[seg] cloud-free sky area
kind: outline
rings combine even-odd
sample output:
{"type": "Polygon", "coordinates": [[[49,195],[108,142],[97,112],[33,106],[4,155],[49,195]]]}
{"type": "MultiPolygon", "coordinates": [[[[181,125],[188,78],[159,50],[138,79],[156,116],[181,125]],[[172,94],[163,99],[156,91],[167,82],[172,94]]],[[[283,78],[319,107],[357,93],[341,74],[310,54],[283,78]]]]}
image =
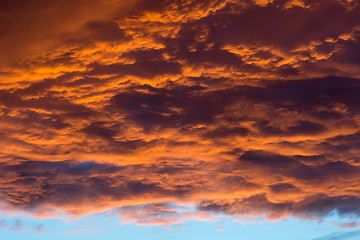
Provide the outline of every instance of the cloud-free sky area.
{"type": "Polygon", "coordinates": [[[322,240],[360,240],[360,2],[356,0],[49,0],[0,0],[0,239],[8,240],[29,239],[90,239],[159,240],[163,239],[322,240]]]}

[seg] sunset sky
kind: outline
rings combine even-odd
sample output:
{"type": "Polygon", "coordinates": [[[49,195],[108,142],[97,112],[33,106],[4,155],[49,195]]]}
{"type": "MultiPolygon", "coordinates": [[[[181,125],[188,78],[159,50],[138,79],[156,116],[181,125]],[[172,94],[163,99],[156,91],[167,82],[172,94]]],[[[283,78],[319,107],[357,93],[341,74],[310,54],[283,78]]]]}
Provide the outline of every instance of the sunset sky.
{"type": "Polygon", "coordinates": [[[302,240],[360,240],[360,0],[0,0],[0,240],[41,239],[116,239],[129,240],[182,239],[302,240]]]}

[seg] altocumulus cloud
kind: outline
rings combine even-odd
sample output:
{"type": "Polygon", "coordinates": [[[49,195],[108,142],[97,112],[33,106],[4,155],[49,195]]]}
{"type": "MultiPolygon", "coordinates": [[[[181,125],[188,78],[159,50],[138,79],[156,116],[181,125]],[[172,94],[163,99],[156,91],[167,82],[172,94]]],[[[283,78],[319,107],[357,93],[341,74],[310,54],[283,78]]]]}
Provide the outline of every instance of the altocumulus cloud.
{"type": "MultiPolygon", "coordinates": [[[[0,143],[0,211],[22,211],[46,218],[63,212],[74,217],[110,209],[126,222],[134,222],[140,225],[171,225],[194,219],[211,219],[211,215],[218,212],[233,216],[260,216],[275,220],[291,217],[321,220],[335,211],[341,216],[356,217],[360,215],[359,177],[360,89],[359,47],[360,43],[360,6],[358,1],[323,0],[309,1],[250,1],[214,0],[158,1],[140,0],[130,2],[97,0],[53,1],[19,1],[0,2],[0,52],[0,143]],[[180,207],[188,203],[197,209],[190,213],[180,207]]],[[[10,228],[16,232],[23,226],[19,220],[10,228]]],[[[339,239],[336,234],[328,239],[339,239]]]]}

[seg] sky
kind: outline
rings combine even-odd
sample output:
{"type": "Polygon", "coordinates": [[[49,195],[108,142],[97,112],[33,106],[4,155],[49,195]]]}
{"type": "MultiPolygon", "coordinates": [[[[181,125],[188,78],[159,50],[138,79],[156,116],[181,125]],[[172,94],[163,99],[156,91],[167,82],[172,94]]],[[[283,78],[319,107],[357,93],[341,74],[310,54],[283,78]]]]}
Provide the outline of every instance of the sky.
{"type": "Polygon", "coordinates": [[[360,2],[356,0],[54,0],[0,0],[0,237],[7,240],[28,239],[154,239],[335,240],[360,239],[360,2]]]}

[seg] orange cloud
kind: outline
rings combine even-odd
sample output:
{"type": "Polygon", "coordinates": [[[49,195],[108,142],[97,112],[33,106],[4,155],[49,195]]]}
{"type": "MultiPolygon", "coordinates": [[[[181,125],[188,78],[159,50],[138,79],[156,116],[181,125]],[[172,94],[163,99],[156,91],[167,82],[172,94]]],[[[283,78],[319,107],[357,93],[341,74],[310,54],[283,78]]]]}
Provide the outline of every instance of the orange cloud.
{"type": "Polygon", "coordinates": [[[321,219],[334,210],[344,215],[359,214],[359,157],[359,66],[359,15],[355,1],[316,1],[310,4],[302,1],[228,1],[197,0],[176,2],[139,0],[128,4],[123,1],[77,0],[70,3],[39,1],[2,1],[1,8],[0,72],[0,198],[1,211],[29,212],[43,217],[56,215],[59,211],[75,216],[112,209],[128,223],[165,225],[178,224],[190,219],[213,219],[215,213],[242,216],[263,216],[273,220],[292,216],[309,219],[321,219]],[[181,206],[197,207],[195,212],[186,211],[181,206]]]}

